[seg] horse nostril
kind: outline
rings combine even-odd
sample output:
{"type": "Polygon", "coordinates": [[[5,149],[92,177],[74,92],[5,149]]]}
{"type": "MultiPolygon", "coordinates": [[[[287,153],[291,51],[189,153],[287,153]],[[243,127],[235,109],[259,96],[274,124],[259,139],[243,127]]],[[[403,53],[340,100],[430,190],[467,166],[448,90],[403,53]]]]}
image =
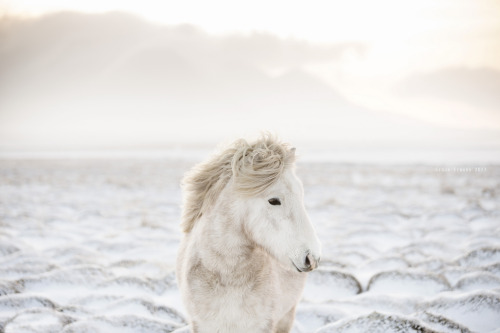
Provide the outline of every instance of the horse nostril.
{"type": "Polygon", "coordinates": [[[310,253],[308,253],[305,258],[304,263],[304,267],[306,271],[311,271],[317,268],[318,266],[318,259],[317,259],[310,253]]]}
{"type": "Polygon", "coordinates": [[[305,259],[305,267],[309,268],[311,265],[309,257],[309,254],[308,254],[305,259]]]}

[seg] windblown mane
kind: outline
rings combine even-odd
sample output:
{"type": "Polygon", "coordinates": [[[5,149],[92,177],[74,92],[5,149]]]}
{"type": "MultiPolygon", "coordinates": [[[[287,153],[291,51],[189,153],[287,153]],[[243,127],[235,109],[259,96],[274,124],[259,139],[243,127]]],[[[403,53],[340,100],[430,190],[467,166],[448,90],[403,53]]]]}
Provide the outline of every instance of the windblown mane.
{"type": "Polygon", "coordinates": [[[274,137],[270,135],[265,135],[256,141],[250,144],[245,140],[241,139],[236,141],[220,153],[215,155],[207,161],[196,166],[186,174],[182,182],[184,197],[181,228],[185,233],[190,232],[196,222],[215,202],[220,193],[232,177],[235,191],[248,195],[254,195],[262,192],[278,180],[286,167],[293,164],[295,160],[295,149],[284,143],[280,142],[274,137]]]}

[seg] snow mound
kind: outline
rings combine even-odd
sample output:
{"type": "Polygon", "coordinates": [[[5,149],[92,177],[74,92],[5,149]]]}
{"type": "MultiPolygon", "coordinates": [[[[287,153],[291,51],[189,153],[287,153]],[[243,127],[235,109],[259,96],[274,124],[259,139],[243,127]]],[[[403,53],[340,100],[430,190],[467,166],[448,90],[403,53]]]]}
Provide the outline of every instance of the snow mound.
{"type": "Polygon", "coordinates": [[[119,287],[124,286],[135,291],[142,292],[140,291],[147,292],[158,294],[165,292],[169,288],[173,287],[174,284],[170,275],[163,279],[157,279],[141,278],[130,276],[123,276],[112,279],[99,284],[99,287],[105,289],[113,289],[113,287],[119,287]]]}
{"type": "Polygon", "coordinates": [[[345,319],[340,321],[340,322],[327,325],[315,332],[318,333],[357,333],[361,332],[380,333],[399,333],[403,332],[408,333],[416,332],[421,333],[438,333],[416,319],[404,316],[384,314],[376,312],[371,313],[371,314],[351,319],[345,319]]]}
{"type": "Polygon", "coordinates": [[[423,320],[430,328],[434,329],[439,332],[452,333],[473,333],[468,328],[445,317],[439,315],[435,315],[427,312],[424,312],[418,315],[419,319],[423,320]]]}
{"type": "Polygon", "coordinates": [[[20,293],[24,289],[22,283],[21,283],[14,281],[4,281],[0,280],[0,296],[5,295],[17,293],[20,293]]]}
{"type": "Polygon", "coordinates": [[[427,312],[436,315],[441,316],[466,327],[473,331],[480,332],[489,332],[500,327],[500,294],[492,292],[482,292],[484,291],[457,296],[451,295],[444,297],[440,297],[431,302],[422,304],[422,308],[425,308],[427,312]]]}
{"type": "Polygon", "coordinates": [[[313,331],[317,329],[330,323],[335,322],[347,316],[343,311],[339,310],[337,306],[333,305],[325,304],[300,304],[296,312],[296,321],[299,328],[302,328],[302,330],[313,331]]]}
{"type": "Polygon", "coordinates": [[[0,277],[4,279],[12,279],[10,280],[18,279],[29,276],[37,276],[48,272],[58,267],[45,258],[31,253],[24,253],[20,251],[0,259],[0,277]]]}
{"type": "Polygon", "coordinates": [[[18,309],[47,308],[50,309],[56,309],[56,304],[49,299],[44,297],[27,294],[15,294],[13,295],[9,295],[4,297],[0,297],[0,309],[2,312],[15,311],[18,309]]]}
{"type": "Polygon", "coordinates": [[[350,274],[329,269],[318,269],[308,274],[307,282],[304,290],[303,297],[304,300],[309,300],[317,302],[321,302],[359,294],[362,290],[360,284],[355,277],[350,274]]]}
{"type": "Polygon", "coordinates": [[[180,324],[187,324],[185,319],[177,310],[163,305],[159,305],[142,298],[132,298],[128,299],[121,299],[112,303],[102,308],[105,312],[110,314],[133,313],[137,315],[150,316],[180,324]]]}
{"type": "Polygon", "coordinates": [[[0,256],[5,256],[17,252],[21,250],[11,242],[1,239],[4,237],[0,238],[0,256]]]}
{"type": "Polygon", "coordinates": [[[356,306],[364,308],[369,312],[374,311],[384,313],[396,313],[406,315],[416,312],[422,299],[418,296],[412,295],[399,295],[389,294],[385,295],[372,293],[364,293],[357,296],[355,302],[356,306]]]}
{"type": "Polygon", "coordinates": [[[163,320],[155,320],[135,315],[127,315],[117,316],[109,315],[105,317],[97,317],[73,323],[65,326],[61,333],[110,333],[169,333],[181,327],[181,325],[163,320]]]}
{"type": "Polygon", "coordinates": [[[498,277],[500,277],[500,263],[495,263],[497,264],[488,265],[481,268],[483,270],[491,273],[498,277]]]}
{"type": "Polygon", "coordinates": [[[479,267],[494,264],[500,263],[500,247],[487,247],[485,248],[481,248],[470,252],[456,261],[457,264],[461,266],[472,267],[479,267]]]}
{"type": "Polygon", "coordinates": [[[411,265],[404,259],[400,257],[385,257],[383,258],[379,258],[366,263],[363,268],[368,270],[380,272],[382,271],[399,270],[407,268],[411,265]]]}
{"type": "Polygon", "coordinates": [[[55,285],[60,286],[61,284],[76,285],[83,285],[81,284],[92,286],[111,277],[111,276],[107,271],[100,267],[84,265],[84,266],[53,270],[47,273],[19,280],[19,283],[23,284],[27,290],[34,289],[41,286],[43,289],[48,285],[55,285]]]}
{"type": "Polygon", "coordinates": [[[8,333],[17,333],[58,332],[62,331],[65,326],[75,321],[75,319],[69,316],[61,314],[55,311],[47,309],[30,309],[18,313],[7,321],[4,325],[3,332],[8,333]]]}
{"type": "Polygon", "coordinates": [[[464,291],[485,290],[489,290],[496,289],[500,290],[500,278],[490,273],[478,272],[479,273],[474,273],[464,276],[456,283],[455,288],[456,289],[464,291]]]}
{"type": "Polygon", "coordinates": [[[444,276],[427,273],[420,273],[396,271],[380,272],[373,276],[369,282],[368,287],[368,291],[372,293],[386,294],[415,295],[433,295],[441,292],[450,290],[452,288],[444,276]]]}

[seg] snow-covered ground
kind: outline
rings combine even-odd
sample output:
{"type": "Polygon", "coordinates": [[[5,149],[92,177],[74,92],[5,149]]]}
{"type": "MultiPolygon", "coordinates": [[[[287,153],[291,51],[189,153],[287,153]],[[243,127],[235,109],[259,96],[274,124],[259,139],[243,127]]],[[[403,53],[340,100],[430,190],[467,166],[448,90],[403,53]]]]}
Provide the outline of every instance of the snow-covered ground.
{"type": "MultiPolygon", "coordinates": [[[[294,332],[500,332],[500,166],[480,165],[470,169],[421,165],[341,164],[315,159],[299,163],[298,172],[304,182],[306,206],[323,244],[321,269],[310,274],[303,298],[297,310],[294,332]]],[[[0,332],[10,333],[37,332],[170,332],[187,324],[175,280],[174,264],[180,236],[179,223],[181,194],[178,184],[183,173],[194,163],[193,159],[174,155],[166,158],[66,159],[0,159],[0,332]]]]}

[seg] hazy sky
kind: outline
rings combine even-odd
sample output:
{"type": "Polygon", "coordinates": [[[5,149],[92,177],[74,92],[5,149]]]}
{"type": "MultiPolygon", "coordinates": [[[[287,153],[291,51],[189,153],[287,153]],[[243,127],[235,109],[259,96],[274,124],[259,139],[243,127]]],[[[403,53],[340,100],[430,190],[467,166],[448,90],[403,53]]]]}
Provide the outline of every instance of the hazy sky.
{"type": "Polygon", "coordinates": [[[407,116],[435,125],[458,129],[500,129],[500,2],[496,0],[429,0],[413,1],[391,0],[363,0],[263,1],[241,2],[220,0],[212,1],[181,1],[67,0],[2,0],[0,6],[5,16],[35,16],[65,10],[93,13],[112,11],[127,11],[160,25],[193,24],[215,38],[228,35],[249,36],[256,32],[273,35],[285,42],[308,43],[318,48],[322,45],[358,45],[359,47],[348,48],[327,60],[269,66],[261,69],[270,77],[276,77],[298,68],[326,83],[350,102],[374,110],[381,110],[407,116]]]}

